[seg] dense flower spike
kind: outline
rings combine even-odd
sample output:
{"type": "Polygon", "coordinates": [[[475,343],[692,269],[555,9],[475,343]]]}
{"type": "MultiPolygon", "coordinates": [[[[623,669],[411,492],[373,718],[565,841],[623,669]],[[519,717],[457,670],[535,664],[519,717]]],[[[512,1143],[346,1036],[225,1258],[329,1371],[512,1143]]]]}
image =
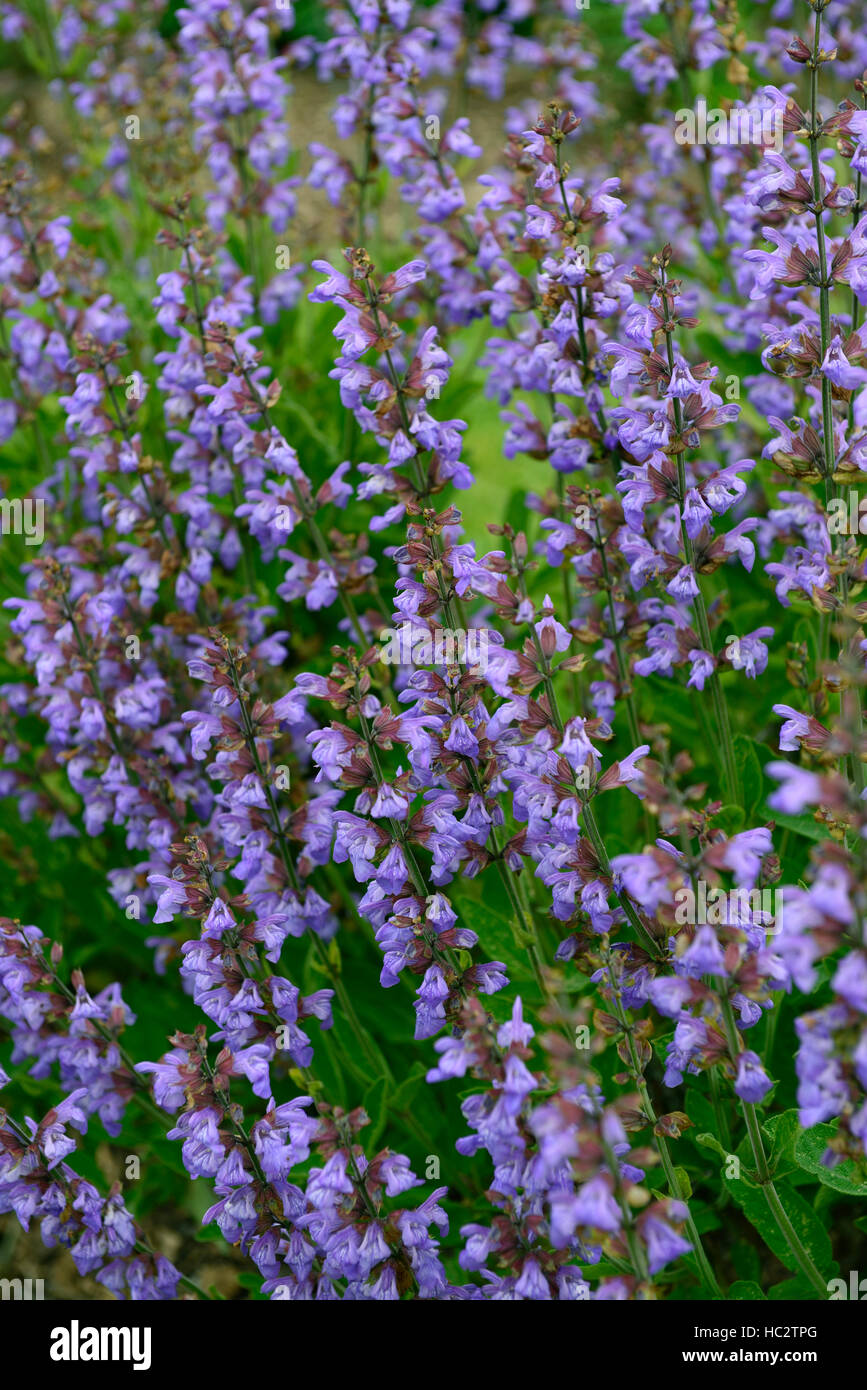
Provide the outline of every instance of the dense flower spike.
{"type": "Polygon", "coordinates": [[[836,1201],[867,1194],[867,936],[864,531],[858,481],[867,468],[867,44],[857,7],[842,0],[781,0],[757,19],[732,0],[620,0],[590,9],[561,0],[328,0],[320,7],[196,0],[156,17],[124,0],[76,7],[0,5],[0,40],[41,89],[0,116],[0,439],[4,661],[0,684],[0,844],[17,870],[1,922],[0,1207],[120,1298],[212,1297],[153,1247],[146,1233],[157,1184],[135,1166],[157,1162],[174,1222],[224,1252],[234,1296],[361,1301],[827,1298],[834,1253],[824,1227],[836,1201]],[[86,1143],[104,1187],[69,1165],[86,1143]],[[766,1245],[789,1277],[766,1289],[766,1245]]]}
{"type": "Polygon", "coordinates": [[[135,1300],[174,1300],[179,1296],[180,1272],[162,1255],[150,1250],[115,1186],[105,1198],[91,1182],[81,1179],[64,1160],[78,1145],[69,1130],[87,1131],[87,1121],[80,1104],[86,1089],[72,1091],[60,1105],[48,1111],[38,1124],[28,1117],[24,1128],[3,1112],[0,1121],[0,1211],[13,1213],[26,1231],[34,1221],[39,1221],[42,1241],[50,1248],[60,1245],[68,1249],[79,1275],[91,1274],[117,1297],[135,1300]]]}

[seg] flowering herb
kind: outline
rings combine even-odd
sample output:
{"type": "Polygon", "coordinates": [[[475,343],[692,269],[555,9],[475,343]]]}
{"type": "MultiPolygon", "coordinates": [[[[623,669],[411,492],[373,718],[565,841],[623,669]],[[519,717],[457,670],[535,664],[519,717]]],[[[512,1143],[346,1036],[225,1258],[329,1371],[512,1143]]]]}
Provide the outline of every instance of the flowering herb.
{"type": "Polygon", "coordinates": [[[315,15],[247,0],[192,0],[161,22],[126,0],[79,8],[3,0],[0,45],[41,94],[0,111],[0,430],[4,651],[0,687],[0,840],[11,865],[0,927],[0,1212],[70,1254],[80,1288],[132,1299],[469,1300],[826,1299],[858,1252],[852,1204],[867,1197],[866,603],[860,475],[867,472],[867,40],[857,6],[837,0],[782,0],[757,17],[715,0],[615,0],[612,5],[327,0],[315,15]]]}

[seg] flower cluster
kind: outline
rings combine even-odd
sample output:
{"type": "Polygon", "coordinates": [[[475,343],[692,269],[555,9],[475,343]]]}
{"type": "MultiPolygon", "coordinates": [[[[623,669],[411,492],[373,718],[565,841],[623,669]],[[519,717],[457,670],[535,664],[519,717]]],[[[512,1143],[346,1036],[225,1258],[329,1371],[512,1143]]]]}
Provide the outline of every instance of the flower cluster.
{"type": "Polygon", "coordinates": [[[821,1189],[821,1212],[867,1189],[867,741],[863,730],[867,556],[858,487],[867,466],[867,38],[845,0],[781,0],[771,18],[810,26],[795,37],[740,15],[733,0],[615,0],[602,21],[568,2],[332,0],[320,7],[195,0],[158,18],[119,0],[83,8],[3,2],[0,38],[41,84],[43,102],[14,104],[0,120],[0,515],[4,626],[0,703],[0,846],[20,861],[0,929],[0,1018],[8,1040],[0,1117],[0,1210],[71,1253],[77,1273],[129,1299],[209,1298],[186,1254],[146,1234],[161,1199],[193,1242],[191,1182],[210,1190],[199,1239],[221,1253],[235,1289],[280,1300],[586,1300],[826,1298],[834,1253],[823,1222],[788,1179],[821,1189]],[[755,1280],[768,1244],[789,1277],[767,1291],[755,1280]],[[106,1190],[70,1167],[83,1135],[106,1190]],[[162,1178],[117,1178],[119,1148],[162,1178]]]}

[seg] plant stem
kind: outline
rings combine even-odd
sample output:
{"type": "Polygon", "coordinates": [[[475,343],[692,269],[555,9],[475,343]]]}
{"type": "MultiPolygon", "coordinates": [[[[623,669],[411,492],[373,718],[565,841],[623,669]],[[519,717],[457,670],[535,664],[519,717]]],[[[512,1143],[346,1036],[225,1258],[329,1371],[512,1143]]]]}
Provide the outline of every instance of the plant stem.
{"type": "Polygon", "coordinates": [[[641,743],[636,705],[628,665],[623,651],[622,640],[622,633],[618,626],[612,583],[598,519],[596,520],[597,546],[601,561],[610,617],[612,643],[614,647],[622,694],[626,709],[630,735],[633,749],[641,743]]]}
{"type": "MultiPolygon", "coordinates": [[[[273,787],[260,758],[255,734],[231,649],[227,649],[227,655],[238,700],[241,721],[247,747],[266,798],[273,822],[273,833],[289,884],[296,896],[300,897],[301,883],[290,853],[286,834],[274,795],[273,787]]],[[[386,1079],[394,1080],[384,1056],[367,1035],[362,1027],[347,989],[336,967],[329,958],[327,947],[316,932],[311,932],[315,949],[324,968],[334,987],[339,1003],[357,1043],[372,1066],[376,1067],[386,1079]]]]}
{"type": "Polygon", "coordinates": [[[723,1298],[722,1291],[707,1256],[688,1204],[682,1192],[665,1136],[656,1133],[657,1117],[643,1072],[631,1027],[626,1016],[613,966],[609,963],[608,972],[611,985],[613,1006],[627,1043],[633,1076],[639,1093],[643,1112],[653,1129],[653,1143],[658,1152],[671,1196],[683,1203],[687,1210],[686,1226],[701,1277],[716,1298],[723,1298]]]}
{"type": "MultiPolygon", "coordinates": [[[[831,340],[830,292],[834,281],[829,278],[826,241],[823,219],[824,208],[819,150],[823,127],[818,110],[818,74],[820,65],[821,9],[817,6],[815,10],[813,45],[810,61],[810,124],[808,135],[811,163],[813,204],[820,272],[819,299],[821,354],[824,362],[831,340]]],[[[848,761],[852,779],[859,795],[864,790],[864,774],[859,745],[863,726],[860,687],[854,683],[849,689],[843,687],[840,692],[840,715],[842,723],[852,735],[855,746],[848,761]]],[[[831,381],[823,371],[821,378],[824,469],[826,505],[837,498],[840,489],[834,477],[837,462],[831,381]]],[[[845,565],[838,577],[838,592],[841,605],[845,610],[849,600],[849,577],[845,565]]],[[[844,616],[840,655],[849,647],[856,626],[844,616]]],[[[847,759],[845,755],[840,760],[840,775],[847,776],[847,759]]],[[[835,541],[841,553],[846,542],[835,532],[835,541]]],[[[860,199],[860,175],[856,198],[856,207],[860,199]]],[[[856,313],[853,309],[853,331],[855,331],[856,313]]],[[[854,410],[850,407],[850,427],[854,410]]]]}
{"type": "MultiPolygon", "coordinates": [[[[714,668],[708,678],[723,756],[723,767],[725,788],[730,803],[740,804],[740,790],[727,705],[716,666],[713,641],[706,606],[696,570],[694,548],[685,523],[684,506],[687,490],[684,450],[679,450],[676,457],[678,488],[678,510],[680,515],[681,535],[686,563],[692,574],[697,592],[691,603],[703,648],[714,661],[714,668]]],[[[668,325],[668,309],[663,298],[663,309],[666,319],[665,333],[667,357],[670,372],[675,368],[673,330],[668,325]]],[[[673,400],[674,424],[680,442],[683,429],[683,414],[680,400],[676,396],[673,400]]],[[[661,272],[663,287],[666,283],[664,267],[661,272]]]]}
{"type": "MultiPolygon", "coordinates": [[[[289,478],[290,484],[297,507],[306,524],[319,556],[332,572],[344,611],[357,636],[362,650],[367,650],[368,642],[352,599],[345,587],[324,536],[316,520],[313,508],[293,478],[289,478]]],[[[269,429],[279,433],[273,423],[269,407],[263,402],[247,367],[235,352],[235,361],[251,394],[260,406],[262,416],[269,429]]]]}
{"type": "MultiPolygon", "coordinates": [[[[805,1278],[825,1300],[828,1296],[827,1284],[797,1234],[775,1188],[764,1147],[756,1106],[742,1099],[741,1104],[755,1165],[757,1179],[782,1237],[789,1249],[795,1263],[805,1278]]],[[[740,1049],[740,1040],[730,1000],[721,996],[720,1002],[730,1058],[736,1067],[740,1049]]]]}

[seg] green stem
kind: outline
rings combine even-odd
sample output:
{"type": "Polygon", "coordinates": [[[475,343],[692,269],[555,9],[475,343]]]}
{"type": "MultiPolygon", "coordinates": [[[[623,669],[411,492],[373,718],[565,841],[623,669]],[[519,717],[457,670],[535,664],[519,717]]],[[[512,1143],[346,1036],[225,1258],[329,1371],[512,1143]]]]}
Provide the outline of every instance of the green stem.
{"type": "Polygon", "coordinates": [[[375,84],[371,84],[368,94],[364,122],[364,151],[362,172],[358,179],[359,186],[357,243],[360,248],[365,244],[366,199],[367,189],[371,179],[370,170],[373,152],[373,136],[374,128],[372,118],[372,113],[376,89],[375,84]]]}
{"type": "MultiPolygon", "coordinates": [[[[286,835],[271,783],[260,758],[254,731],[232,653],[228,650],[227,654],[238,699],[241,721],[247,747],[267,800],[273,823],[273,833],[289,884],[296,895],[301,896],[301,883],[290,853],[286,835]]],[[[334,987],[339,1003],[357,1043],[368,1060],[385,1078],[394,1079],[384,1056],[365,1032],[358,1017],[350,996],[338,971],[331,961],[325,944],[316,932],[311,932],[314,947],[325,970],[334,987]]]]}
{"type": "MultiPolygon", "coordinates": [[[[362,650],[366,651],[369,645],[352,599],[340,578],[338,569],[316,519],[313,509],[294,479],[290,478],[290,484],[297,507],[306,524],[318,554],[334,575],[337,589],[344,612],[355,632],[362,650]]],[[[269,408],[262,400],[248,368],[233,349],[235,363],[252,395],[259,405],[263,418],[269,429],[276,429],[269,408]]]]}
{"type": "Polygon", "coordinates": [[[731,1137],[730,1128],[721,1093],[719,1078],[715,1068],[711,1068],[709,1073],[712,1104],[721,1142],[727,1152],[731,1152],[731,1137]]]}
{"type": "Polygon", "coordinates": [[[670,1195],[686,1207],[687,1215],[685,1225],[702,1280],[715,1298],[723,1299],[722,1291],[706,1253],[689,1206],[681,1189],[665,1136],[656,1133],[657,1117],[643,1072],[634,1037],[624,1009],[618,984],[613,967],[609,961],[608,973],[611,985],[613,1006],[628,1046],[633,1077],[639,1093],[643,1112],[653,1129],[653,1143],[659,1154],[670,1195]]]}
{"type": "Polygon", "coordinates": [[[628,665],[622,647],[622,634],[618,626],[612,583],[598,519],[596,521],[597,547],[601,560],[604,582],[608,603],[612,642],[614,647],[622,694],[626,709],[630,735],[633,749],[641,743],[634,693],[632,689],[628,665]]]}
{"type": "Polygon", "coordinates": [[[623,1232],[629,1251],[632,1268],[641,1282],[648,1282],[649,1272],[646,1250],[634,1225],[634,1217],[626,1199],[623,1187],[619,1161],[606,1139],[602,1136],[601,1141],[607,1164],[614,1183],[616,1199],[620,1207],[623,1220],[623,1232]]]}
{"type": "MultiPolygon", "coordinates": [[[[757,1179],[782,1237],[789,1249],[795,1263],[805,1278],[824,1300],[828,1297],[827,1284],[797,1234],[775,1188],[764,1147],[759,1119],[755,1104],[742,1100],[740,1104],[744,1116],[755,1165],[757,1179]]],[[[737,1066],[740,1049],[740,1040],[730,1000],[721,996],[720,1002],[729,1054],[733,1064],[737,1066]]]]}
{"type": "MultiPolygon", "coordinates": [[[[731,803],[739,804],[741,799],[728,710],[715,660],[714,646],[707,611],[696,568],[694,547],[686,527],[684,509],[687,488],[684,450],[679,450],[676,457],[678,485],[678,508],[680,515],[681,535],[685,560],[692,574],[697,590],[692,606],[699,632],[699,638],[703,648],[714,661],[714,667],[708,679],[723,757],[724,779],[727,797],[731,803]]],[[[665,333],[667,357],[669,370],[673,371],[675,365],[672,327],[668,327],[669,315],[665,296],[663,296],[663,311],[666,320],[665,333]]],[[[679,442],[682,442],[683,420],[681,401],[675,397],[673,401],[674,422],[679,442]]],[[[663,287],[666,282],[664,267],[661,271],[663,287]]]]}
{"type": "MultiPolygon", "coordinates": [[[[818,110],[818,74],[820,66],[821,10],[817,5],[815,12],[813,46],[810,61],[810,126],[808,132],[812,176],[813,212],[815,221],[820,273],[819,298],[821,353],[824,362],[831,340],[830,292],[834,281],[829,279],[826,241],[823,219],[824,208],[819,150],[822,128],[818,110]]],[[[844,754],[840,760],[840,774],[847,777],[847,763],[858,794],[864,790],[864,774],[859,747],[863,724],[860,688],[855,684],[849,688],[840,690],[840,719],[851,734],[856,746],[848,760],[844,754]]],[[[836,451],[831,381],[823,372],[821,381],[823,432],[824,474],[826,505],[838,497],[839,489],[834,477],[836,466],[836,451]]],[[[843,568],[838,578],[838,588],[841,605],[845,608],[849,600],[849,582],[847,570],[843,568]]],[[[850,643],[854,627],[853,622],[843,619],[844,631],[841,637],[841,656],[850,643]]],[[[835,535],[835,543],[842,552],[846,544],[842,536],[835,535]]],[[[860,175],[856,195],[856,207],[860,199],[860,175]]],[[[853,332],[856,317],[853,310],[853,332]]],[[[850,425],[853,411],[850,406],[850,425]]]]}

